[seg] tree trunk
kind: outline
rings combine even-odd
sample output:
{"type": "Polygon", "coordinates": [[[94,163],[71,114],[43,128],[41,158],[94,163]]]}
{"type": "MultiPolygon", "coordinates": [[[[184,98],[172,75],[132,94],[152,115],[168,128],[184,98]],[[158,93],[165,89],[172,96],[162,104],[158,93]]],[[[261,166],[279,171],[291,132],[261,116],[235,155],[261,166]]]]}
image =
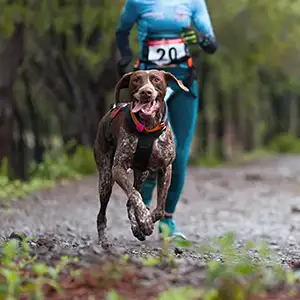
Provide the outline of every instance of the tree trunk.
{"type": "Polygon", "coordinates": [[[12,158],[11,148],[13,139],[14,120],[13,109],[13,103],[14,99],[13,90],[13,86],[15,82],[18,68],[22,62],[24,54],[24,24],[16,24],[14,32],[12,36],[1,42],[2,43],[0,51],[0,146],[0,163],[4,157],[12,158]]]}
{"type": "Polygon", "coordinates": [[[290,97],[290,104],[289,125],[288,132],[291,134],[296,136],[297,135],[298,121],[298,114],[297,95],[293,94],[291,94],[290,97]]]}

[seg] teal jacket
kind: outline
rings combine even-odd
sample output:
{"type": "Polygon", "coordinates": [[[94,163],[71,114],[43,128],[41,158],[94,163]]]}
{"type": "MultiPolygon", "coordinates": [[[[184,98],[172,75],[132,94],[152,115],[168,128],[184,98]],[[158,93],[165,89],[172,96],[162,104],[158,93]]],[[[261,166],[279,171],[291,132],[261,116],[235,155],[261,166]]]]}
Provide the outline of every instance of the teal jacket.
{"type": "Polygon", "coordinates": [[[180,38],[184,28],[190,28],[192,22],[196,29],[207,38],[205,43],[199,46],[208,53],[214,53],[217,47],[216,43],[215,36],[206,4],[205,0],[127,0],[124,7],[116,33],[116,39],[118,48],[122,57],[132,57],[132,52],[129,43],[129,34],[134,24],[137,23],[138,29],[138,34],[140,53],[140,59],[146,58],[143,50],[145,46],[145,41],[149,39],[165,39],[180,38]]]}

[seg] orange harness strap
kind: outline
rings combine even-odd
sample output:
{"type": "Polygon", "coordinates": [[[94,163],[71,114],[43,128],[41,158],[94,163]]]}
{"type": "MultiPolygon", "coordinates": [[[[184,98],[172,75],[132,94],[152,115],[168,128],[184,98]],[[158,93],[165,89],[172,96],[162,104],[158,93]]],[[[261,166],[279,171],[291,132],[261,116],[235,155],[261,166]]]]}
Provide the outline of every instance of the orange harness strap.
{"type": "Polygon", "coordinates": [[[132,106],[133,104],[131,102],[130,107],[130,114],[133,121],[138,132],[152,133],[155,132],[162,130],[164,130],[166,128],[166,124],[167,125],[165,120],[154,128],[152,129],[147,129],[144,125],[139,122],[135,115],[132,111],[132,106]]]}

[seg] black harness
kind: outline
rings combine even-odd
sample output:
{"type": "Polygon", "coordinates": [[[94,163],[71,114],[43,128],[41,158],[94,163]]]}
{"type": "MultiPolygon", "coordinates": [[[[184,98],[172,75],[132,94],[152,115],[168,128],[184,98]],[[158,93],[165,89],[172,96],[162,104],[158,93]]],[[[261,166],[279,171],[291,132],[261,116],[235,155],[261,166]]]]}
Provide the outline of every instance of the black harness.
{"type": "Polygon", "coordinates": [[[127,122],[130,132],[136,135],[138,139],[138,141],[132,165],[132,169],[137,169],[143,171],[147,170],[152,151],[154,141],[165,131],[168,123],[168,114],[167,105],[165,105],[165,109],[164,116],[160,125],[156,128],[152,130],[146,129],[138,120],[137,115],[132,113],[130,103],[121,104],[111,109],[112,113],[112,117],[110,119],[107,123],[106,132],[106,137],[115,151],[116,149],[116,139],[112,135],[110,129],[111,124],[118,113],[122,111],[126,113],[126,118],[127,122]]]}

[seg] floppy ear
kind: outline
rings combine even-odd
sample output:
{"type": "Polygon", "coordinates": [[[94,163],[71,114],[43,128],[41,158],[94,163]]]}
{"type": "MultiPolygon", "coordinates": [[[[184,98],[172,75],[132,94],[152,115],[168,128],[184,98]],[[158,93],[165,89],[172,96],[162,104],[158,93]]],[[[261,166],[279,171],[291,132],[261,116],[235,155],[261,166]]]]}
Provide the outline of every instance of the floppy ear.
{"type": "Polygon", "coordinates": [[[115,104],[119,103],[119,99],[120,91],[121,89],[128,88],[129,86],[130,79],[133,72],[128,72],[130,73],[127,73],[120,79],[115,88],[114,99],[115,104]]]}
{"type": "Polygon", "coordinates": [[[171,80],[173,80],[183,91],[187,92],[190,90],[184,85],[183,85],[182,81],[178,80],[172,73],[168,72],[162,71],[164,75],[164,77],[166,81],[167,82],[171,80]]]}

